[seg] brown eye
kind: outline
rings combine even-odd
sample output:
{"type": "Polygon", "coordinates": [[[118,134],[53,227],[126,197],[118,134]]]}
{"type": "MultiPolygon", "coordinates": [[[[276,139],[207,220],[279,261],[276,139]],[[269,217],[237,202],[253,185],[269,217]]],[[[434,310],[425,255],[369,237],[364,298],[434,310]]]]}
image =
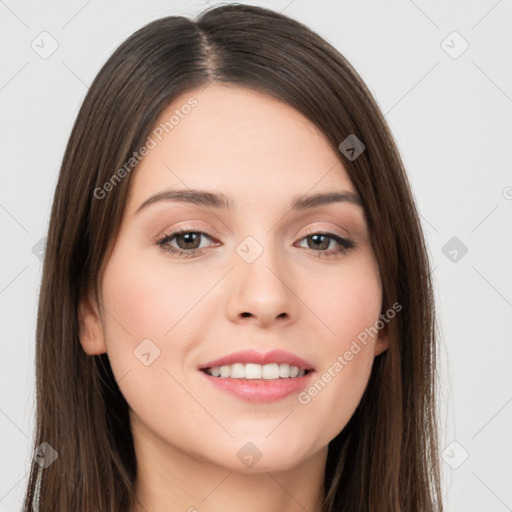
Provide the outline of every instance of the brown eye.
{"type": "Polygon", "coordinates": [[[166,235],[157,242],[161,249],[169,253],[184,257],[192,257],[202,252],[201,241],[204,238],[211,240],[213,239],[206,233],[199,231],[188,230],[182,229],[166,235]]]}
{"type": "Polygon", "coordinates": [[[316,234],[307,237],[306,239],[309,241],[312,241],[312,243],[308,243],[309,248],[314,249],[319,249],[324,250],[328,249],[331,241],[331,239],[329,236],[322,234],[316,234]]]}
{"type": "Polygon", "coordinates": [[[190,249],[195,249],[199,248],[201,239],[201,234],[197,232],[188,232],[180,234],[175,237],[177,242],[178,248],[185,250],[190,249]]]}
{"type": "Polygon", "coordinates": [[[335,256],[339,254],[342,254],[355,247],[355,243],[349,239],[341,237],[333,233],[313,233],[306,236],[301,240],[306,240],[306,247],[303,245],[300,246],[310,249],[314,252],[316,256],[323,257],[335,256]],[[331,243],[334,243],[334,247],[331,247],[331,243]]]}

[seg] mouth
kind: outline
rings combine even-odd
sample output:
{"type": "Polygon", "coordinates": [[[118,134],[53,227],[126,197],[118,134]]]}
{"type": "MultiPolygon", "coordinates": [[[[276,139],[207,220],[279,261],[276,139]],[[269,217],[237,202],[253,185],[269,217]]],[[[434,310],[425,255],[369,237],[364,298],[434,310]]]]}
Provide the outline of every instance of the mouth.
{"type": "Polygon", "coordinates": [[[263,354],[253,350],[234,353],[207,363],[198,368],[205,375],[206,379],[217,388],[246,401],[265,403],[275,401],[297,393],[308,384],[314,371],[312,364],[291,353],[279,350],[275,350],[263,354]]]}

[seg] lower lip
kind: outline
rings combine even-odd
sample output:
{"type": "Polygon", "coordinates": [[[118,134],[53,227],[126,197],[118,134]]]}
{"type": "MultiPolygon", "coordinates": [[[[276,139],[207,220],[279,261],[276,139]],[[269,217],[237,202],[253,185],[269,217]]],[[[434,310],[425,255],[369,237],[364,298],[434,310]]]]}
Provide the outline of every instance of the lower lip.
{"type": "Polygon", "coordinates": [[[269,380],[259,379],[239,379],[215,377],[204,372],[200,371],[212,385],[237,397],[247,401],[262,403],[267,403],[276,401],[297,393],[307,386],[314,372],[313,370],[301,377],[269,380]]]}

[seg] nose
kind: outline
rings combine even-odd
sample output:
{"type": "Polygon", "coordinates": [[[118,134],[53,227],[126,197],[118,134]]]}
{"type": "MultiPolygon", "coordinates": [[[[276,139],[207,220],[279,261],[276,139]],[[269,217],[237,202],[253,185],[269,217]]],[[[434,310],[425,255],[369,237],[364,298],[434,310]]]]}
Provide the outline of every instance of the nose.
{"type": "Polygon", "coordinates": [[[254,261],[244,258],[244,252],[235,252],[233,256],[233,271],[229,273],[227,314],[231,321],[239,323],[250,321],[262,327],[267,327],[278,322],[282,325],[292,323],[296,317],[297,300],[293,288],[294,279],[290,268],[282,255],[278,254],[276,249],[266,244],[261,253],[254,261]]]}

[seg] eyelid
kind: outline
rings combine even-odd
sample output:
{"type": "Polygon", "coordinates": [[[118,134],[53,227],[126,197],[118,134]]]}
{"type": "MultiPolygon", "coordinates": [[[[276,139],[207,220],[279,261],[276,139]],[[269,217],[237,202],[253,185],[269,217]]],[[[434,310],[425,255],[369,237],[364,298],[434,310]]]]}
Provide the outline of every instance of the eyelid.
{"type": "MultiPolygon", "coordinates": [[[[201,233],[208,236],[213,239],[213,238],[222,236],[213,228],[202,228],[198,225],[192,226],[194,225],[185,224],[187,225],[181,225],[164,229],[159,234],[152,238],[152,242],[156,243],[164,237],[169,236],[176,235],[182,232],[196,232],[201,233]],[[214,235],[209,233],[212,231],[216,234],[214,235]]],[[[189,222],[194,222],[193,220],[189,222]]]]}
{"type": "Polygon", "coordinates": [[[340,226],[335,224],[338,228],[344,232],[344,234],[337,233],[333,228],[321,228],[317,227],[309,229],[307,229],[301,238],[313,234],[322,233],[326,233],[326,234],[330,233],[339,237],[347,239],[352,238],[352,236],[348,230],[340,226]]]}

